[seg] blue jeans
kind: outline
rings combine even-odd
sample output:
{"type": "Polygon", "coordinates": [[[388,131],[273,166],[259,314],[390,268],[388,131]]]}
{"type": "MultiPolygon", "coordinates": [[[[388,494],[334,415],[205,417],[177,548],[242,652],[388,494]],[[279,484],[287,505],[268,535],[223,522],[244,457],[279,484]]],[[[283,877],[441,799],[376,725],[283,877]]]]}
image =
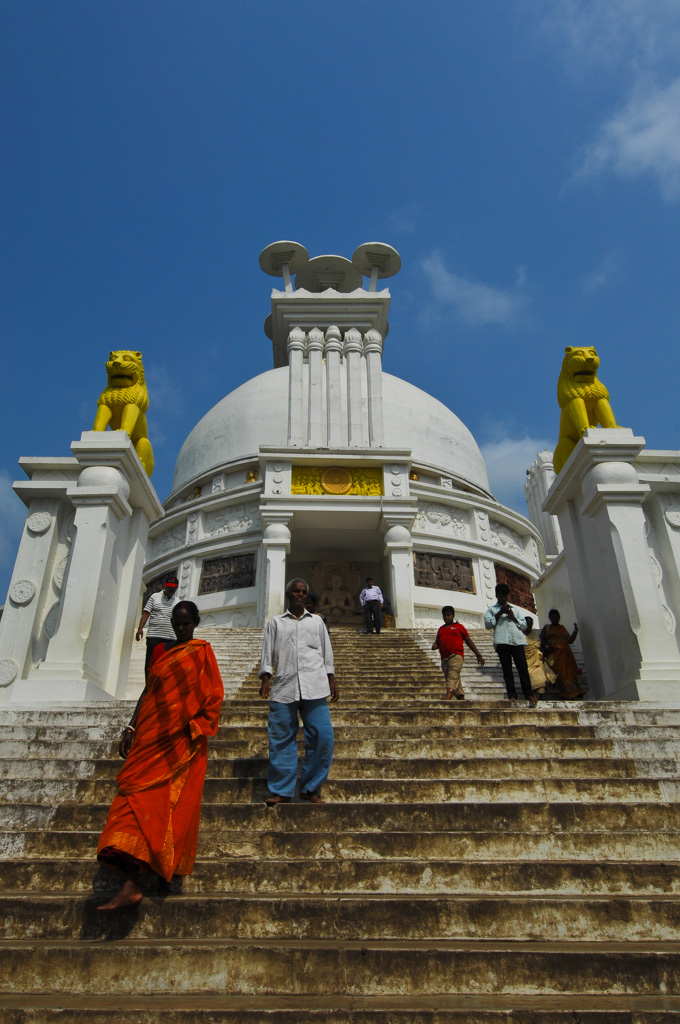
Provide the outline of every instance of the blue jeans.
{"type": "Polygon", "coordinates": [[[271,793],[287,797],[294,796],[297,775],[297,752],[298,712],[302,719],[305,744],[300,789],[302,793],[318,793],[329,773],[334,749],[334,735],[326,697],[314,700],[301,700],[290,703],[270,701],[268,725],[269,753],[268,787],[271,793]]]}

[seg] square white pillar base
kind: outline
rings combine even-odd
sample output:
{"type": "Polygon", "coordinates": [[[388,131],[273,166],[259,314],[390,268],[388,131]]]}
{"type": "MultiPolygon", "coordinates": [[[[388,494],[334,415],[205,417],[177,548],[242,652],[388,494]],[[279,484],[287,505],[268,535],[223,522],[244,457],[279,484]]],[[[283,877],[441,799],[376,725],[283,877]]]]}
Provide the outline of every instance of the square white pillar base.
{"type": "Polygon", "coordinates": [[[116,700],[114,696],[95,684],[87,680],[75,678],[58,678],[42,677],[38,679],[17,680],[12,689],[9,703],[16,704],[32,704],[71,703],[89,701],[107,701],[116,700]]]}

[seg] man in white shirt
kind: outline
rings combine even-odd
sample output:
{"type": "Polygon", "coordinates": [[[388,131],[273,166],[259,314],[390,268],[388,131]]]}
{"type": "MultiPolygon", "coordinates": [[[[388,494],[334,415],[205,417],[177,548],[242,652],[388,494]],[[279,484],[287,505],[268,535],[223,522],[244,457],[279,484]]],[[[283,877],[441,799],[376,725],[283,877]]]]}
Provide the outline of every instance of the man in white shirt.
{"type": "Polygon", "coordinates": [[[308,593],[307,583],[301,579],[293,579],[286,587],[288,610],[282,615],[272,617],[265,627],[259,675],[261,679],[260,696],[270,700],[268,725],[269,747],[268,787],[271,795],[265,802],[270,806],[290,802],[294,794],[297,776],[297,747],[298,713],[302,719],[305,743],[299,797],[312,803],[324,803],[319,792],[329,773],[334,749],[334,738],[327,698],[334,704],[340,697],[334,678],[333,655],[328,632],[320,616],[311,614],[305,606],[308,593]]]}
{"type": "Polygon", "coordinates": [[[526,628],[526,621],[519,608],[508,603],[510,589],[508,585],[501,583],[496,586],[495,591],[497,602],[486,610],[484,618],[485,629],[494,629],[493,642],[502,668],[508,699],[513,702],[517,701],[512,664],[516,667],[523,694],[531,706],[538,705],[538,699],[532,690],[526,659],[525,649],[527,642],[524,632],[526,628]]]}
{"type": "Polygon", "coordinates": [[[365,629],[366,633],[372,633],[374,624],[376,633],[380,635],[381,627],[381,610],[383,606],[383,595],[378,585],[374,586],[372,578],[366,578],[366,586],[362,591],[360,595],[360,603],[364,609],[365,629]]]}
{"type": "Polygon", "coordinates": [[[178,599],[177,595],[178,581],[176,575],[168,575],[164,582],[162,590],[151,595],[144,607],[137,630],[135,638],[139,642],[143,636],[143,630],[148,621],[146,657],[145,662],[145,680],[148,674],[149,664],[154,650],[157,645],[168,640],[175,641],[176,637],[171,625],[171,618],[172,610],[178,599]]]}

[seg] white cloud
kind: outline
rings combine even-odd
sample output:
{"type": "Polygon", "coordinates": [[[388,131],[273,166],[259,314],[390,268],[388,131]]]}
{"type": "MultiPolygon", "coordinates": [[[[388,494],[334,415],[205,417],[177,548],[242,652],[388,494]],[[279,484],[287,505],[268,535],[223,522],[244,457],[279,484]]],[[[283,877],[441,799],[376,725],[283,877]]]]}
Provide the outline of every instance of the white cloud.
{"type": "MultiPolygon", "coordinates": [[[[26,508],[11,488],[13,480],[6,471],[0,469],[0,546],[0,574],[8,580],[15,560],[22,529],[26,515],[26,508]]],[[[4,584],[1,588],[0,599],[0,604],[5,601],[4,584]]]]}
{"type": "Polygon", "coordinates": [[[585,150],[577,175],[586,177],[608,171],[629,179],[650,175],[657,180],[663,196],[668,201],[680,200],[680,76],[667,87],[636,95],[603,125],[597,137],[585,150]]]}
{"type": "Polygon", "coordinates": [[[432,293],[437,302],[454,308],[461,319],[473,326],[496,324],[509,328],[515,327],[524,320],[529,300],[525,290],[525,276],[523,268],[519,268],[514,289],[503,289],[465,278],[446,269],[440,253],[435,251],[422,261],[421,266],[429,281],[432,293]]]}
{"type": "Polygon", "coordinates": [[[545,449],[553,450],[555,439],[535,438],[527,436],[517,437],[504,436],[480,445],[487,469],[491,491],[498,501],[511,507],[526,516],[528,512],[524,495],[524,484],[527,470],[535,459],[537,453],[545,449]]]}
{"type": "MultiPolygon", "coordinates": [[[[624,68],[636,75],[644,74],[655,68],[659,69],[667,61],[675,62],[680,45],[680,6],[676,0],[544,0],[539,7],[538,24],[542,32],[561,47],[567,66],[576,73],[603,68],[624,68]]],[[[538,9],[534,0],[524,5],[528,16],[534,19],[538,9]]]]}
{"type": "Polygon", "coordinates": [[[597,268],[586,277],[583,287],[583,295],[590,295],[610,286],[617,278],[622,265],[623,257],[621,251],[617,250],[611,250],[605,255],[597,268]]]}
{"type": "Polygon", "coordinates": [[[421,208],[419,203],[410,203],[392,212],[386,219],[387,227],[392,231],[399,234],[409,234],[414,233],[417,229],[420,218],[421,208]]]}

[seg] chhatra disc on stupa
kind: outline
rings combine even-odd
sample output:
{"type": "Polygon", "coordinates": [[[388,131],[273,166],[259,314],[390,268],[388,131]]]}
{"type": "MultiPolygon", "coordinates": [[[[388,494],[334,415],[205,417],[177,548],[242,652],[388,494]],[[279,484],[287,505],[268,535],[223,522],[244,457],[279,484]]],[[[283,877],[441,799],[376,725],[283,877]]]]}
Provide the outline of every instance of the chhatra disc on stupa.
{"type": "Polygon", "coordinates": [[[370,277],[375,276],[380,279],[389,277],[398,273],[401,267],[401,260],[397,251],[388,244],[379,242],[369,242],[363,244],[356,249],[352,257],[352,264],[361,274],[370,277]]]}
{"type": "Polygon", "coordinates": [[[340,292],[350,292],[362,287],[363,282],[360,274],[348,259],[335,255],[322,255],[312,259],[297,273],[295,281],[296,288],[303,288],[311,292],[318,293],[330,288],[340,292]]]}
{"type": "Polygon", "coordinates": [[[309,261],[308,252],[304,246],[297,242],[284,240],[272,243],[262,250],[259,256],[259,264],[262,270],[269,275],[279,277],[283,276],[283,267],[287,266],[290,273],[295,273],[302,269],[309,261]]]}

